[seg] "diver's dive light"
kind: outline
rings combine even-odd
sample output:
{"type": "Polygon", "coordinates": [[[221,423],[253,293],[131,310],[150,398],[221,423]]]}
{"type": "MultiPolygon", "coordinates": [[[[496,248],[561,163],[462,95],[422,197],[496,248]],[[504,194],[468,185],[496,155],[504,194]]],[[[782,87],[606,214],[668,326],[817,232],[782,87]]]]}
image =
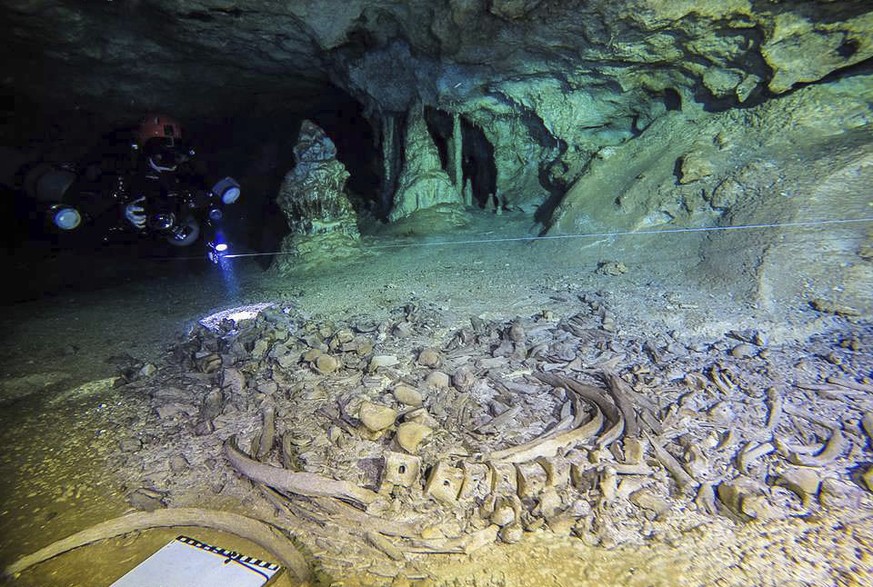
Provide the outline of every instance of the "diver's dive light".
{"type": "Polygon", "coordinates": [[[79,212],[74,208],[69,206],[57,205],[50,210],[51,219],[54,225],[59,228],[66,231],[72,230],[78,227],[81,223],[82,218],[79,212]]]}
{"type": "Polygon", "coordinates": [[[207,258],[217,265],[223,257],[227,254],[229,247],[227,243],[212,241],[208,243],[208,249],[207,258]]]}

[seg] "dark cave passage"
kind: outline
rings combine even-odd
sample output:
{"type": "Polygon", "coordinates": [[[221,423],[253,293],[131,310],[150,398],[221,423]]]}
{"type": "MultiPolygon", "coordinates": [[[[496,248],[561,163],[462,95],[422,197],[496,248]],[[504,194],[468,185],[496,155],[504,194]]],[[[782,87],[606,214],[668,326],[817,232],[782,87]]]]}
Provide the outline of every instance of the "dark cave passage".
{"type": "Polygon", "coordinates": [[[485,136],[482,130],[462,117],[461,122],[463,141],[463,162],[462,167],[465,184],[468,180],[472,186],[473,200],[479,207],[484,208],[493,203],[488,200],[497,196],[496,190],[497,170],[494,155],[494,148],[485,136]]]}
{"type": "MultiPolygon", "coordinates": [[[[461,115],[460,120],[462,143],[461,164],[462,180],[459,191],[469,182],[473,196],[473,203],[482,209],[493,204],[493,199],[496,194],[497,171],[493,147],[481,129],[461,115]]],[[[453,116],[447,112],[428,107],[424,111],[429,130],[438,150],[443,169],[452,177],[452,166],[453,116]]]]}

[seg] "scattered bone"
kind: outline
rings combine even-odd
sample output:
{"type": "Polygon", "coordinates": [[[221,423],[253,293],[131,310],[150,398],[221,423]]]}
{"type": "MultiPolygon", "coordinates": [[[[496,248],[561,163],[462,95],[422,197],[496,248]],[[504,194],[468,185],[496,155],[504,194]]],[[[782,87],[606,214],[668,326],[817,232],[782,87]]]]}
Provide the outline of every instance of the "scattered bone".
{"type": "Polygon", "coordinates": [[[360,405],[359,412],[359,418],[366,428],[373,432],[379,432],[386,429],[394,424],[397,416],[397,411],[389,407],[376,404],[366,401],[360,405]]]}
{"type": "Polygon", "coordinates": [[[374,501],[379,497],[376,493],[344,481],[339,481],[311,473],[293,472],[259,463],[249,458],[237,448],[236,438],[232,436],[225,444],[225,455],[236,470],[250,479],[282,491],[307,496],[332,497],[348,500],[353,503],[366,505],[374,501]]]}
{"type": "Polygon", "coordinates": [[[215,529],[248,539],[271,552],[296,580],[305,584],[312,578],[311,571],[305,559],[289,540],[268,523],[230,512],[192,508],[175,508],[150,512],[138,512],[103,522],[51,544],[32,554],[19,559],[4,569],[4,576],[8,578],[14,577],[32,566],[74,549],[103,540],[153,528],[164,527],[194,526],[215,529]]]}
{"type": "Polygon", "coordinates": [[[771,434],[776,428],[782,415],[783,405],[783,399],[777,388],[771,386],[767,391],[768,415],[765,427],[771,434]]]}
{"type": "Polygon", "coordinates": [[[254,455],[257,460],[263,460],[272,449],[274,443],[276,430],[275,421],[276,411],[274,406],[269,406],[264,409],[262,416],[263,424],[261,433],[257,438],[257,446],[253,445],[254,451],[254,455]]]}
{"type": "Polygon", "coordinates": [[[399,446],[411,454],[416,454],[421,442],[432,434],[433,430],[429,427],[417,422],[412,421],[402,423],[398,427],[395,439],[399,446]]]}
{"type": "Polygon", "coordinates": [[[792,451],[788,459],[793,463],[799,465],[813,467],[822,467],[832,462],[842,454],[846,447],[847,442],[844,437],[840,429],[836,428],[832,433],[821,452],[812,456],[805,455],[798,451],[792,451]]]}
{"type": "Polygon", "coordinates": [[[776,447],[771,443],[763,443],[759,444],[755,442],[750,442],[737,454],[737,466],[740,472],[744,474],[748,474],[748,467],[756,460],[775,451],[776,447]]]}
{"type": "Polygon", "coordinates": [[[869,394],[873,394],[873,384],[868,384],[860,383],[850,380],[834,377],[828,377],[827,380],[830,383],[853,390],[869,394]]]}
{"type": "MultiPolygon", "coordinates": [[[[411,553],[460,553],[498,538],[520,540],[522,531],[546,527],[555,533],[600,536],[607,547],[676,529],[657,520],[687,497],[668,493],[665,471],[685,490],[698,485],[695,501],[699,514],[717,514],[714,484],[735,474],[728,463],[737,443],[744,443],[734,462],[741,471],[816,499],[807,477],[818,477],[811,468],[784,469],[787,458],[822,458],[830,441],[815,446],[812,427],[799,428],[792,401],[810,412],[799,416],[842,433],[842,425],[823,422],[830,417],[846,422],[845,443],[868,422],[857,413],[870,393],[832,379],[817,398],[794,387],[767,390],[765,413],[757,390],[767,389],[768,366],[758,360],[759,372],[742,371],[742,378],[730,372],[732,343],[721,341],[692,348],[660,336],[631,340],[605,334],[601,325],[608,313],[601,307],[555,324],[540,319],[517,319],[510,325],[479,320],[475,330],[466,327],[450,335],[447,343],[428,338],[436,323],[423,321],[424,309],[414,306],[379,327],[366,340],[342,325],[309,324],[264,347],[253,333],[246,339],[204,339],[200,351],[222,349],[224,362],[251,379],[224,377],[223,391],[207,415],[203,400],[216,378],[193,373],[204,385],[195,393],[179,383],[199,411],[196,423],[211,423],[213,413],[222,436],[249,429],[264,396],[289,417],[280,422],[283,470],[269,467],[264,476],[301,469],[318,475],[320,490],[337,479],[355,479],[354,489],[382,484],[377,498],[368,504],[350,497],[304,497],[288,489],[274,501],[288,529],[303,523],[316,530],[302,541],[314,545],[317,559],[330,560],[329,551],[349,545],[378,557],[374,550],[353,540],[334,542],[329,533],[353,532],[398,563],[411,553]],[[364,415],[373,405],[390,411],[393,400],[402,405],[399,423],[426,426],[430,439],[424,452],[418,444],[404,448],[399,433],[380,438],[395,423],[397,414],[377,425],[364,415]],[[321,373],[315,364],[330,351],[345,374],[321,373]],[[385,541],[373,533],[405,537],[403,541],[385,541]],[[716,363],[707,373],[713,382],[701,377],[702,365],[716,363]],[[604,390],[582,383],[605,379],[604,390]],[[419,524],[430,524],[433,532],[418,533],[419,524]],[[342,501],[368,506],[368,514],[342,501]],[[250,351],[252,347],[265,349],[261,359],[250,351]],[[439,362],[428,360],[426,351],[439,355],[439,362]],[[820,398],[854,401],[839,405],[820,398]],[[398,318],[407,338],[399,339],[398,318]],[[301,358],[313,368],[299,369],[301,358]],[[650,468],[658,460],[664,469],[650,468]]],[[[787,491],[755,484],[735,494],[735,515],[764,520],[779,514],[767,497],[787,504],[787,491]]],[[[858,499],[865,474],[842,483],[843,496],[822,488],[822,504],[858,499]]],[[[811,358],[814,368],[797,367],[797,372],[814,381],[836,370],[811,358]]],[[[867,442],[850,451],[845,463],[856,463],[867,442]]],[[[832,466],[820,476],[826,480],[847,471],[832,466]]],[[[382,566],[374,574],[397,575],[399,567],[382,566]]],[[[720,489],[724,501],[731,501],[731,480],[720,489]]],[[[251,452],[263,459],[261,435],[251,452]]],[[[780,348],[750,351],[779,357],[780,348]]],[[[845,363],[841,372],[866,382],[845,363]]],[[[230,489],[245,491],[249,484],[229,484],[230,489]]],[[[350,551],[348,565],[362,562],[350,551]]],[[[750,346],[754,338],[733,337],[750,346]]]]}
{"type": "Polygon", "coordinates": [[[450,504],[454,504],[458,499],[464,479],[464,471],[458,467],[454,467],[443,461],[439,461],[432,469],[425,485],[424,493],[444,503],[450,504]]]}
{"type": "Polygon", "coordinates": [[[406,405],[414,407],[420,407],[423,403],[423,398],[421,393],[416,389],[406,385],[401,384],[394,388],[393,393],[394,398],[399,402],[406,405]]]}
{"type": "Polygon", "coordinates": [[[821,479],[818,473],[811,469],[807,468],[792,468],[785,471],[778,476],[776,482],[777,484],[785,487],[796,494],[801,500],[805,508],[809,507],[818,494],[821,484],[821,479]]]}
{"type": "Polygon", "coordinates": [[[383,482],[404,487],[411,487],[418,482],[419,475],[421,468],[421,459],[416,456],[404,454],[388,450],[385,454],[385,461],[383,478],[383,482]]]}
{"type": "Polygon", "coordinates": [[[681,490],[695,489],[699,485],[697,481],[688,474],[679,462],[645,431],[643,432],[653,449],[654,454],[658,460],[673,477],[675,479],[681,490]]]}

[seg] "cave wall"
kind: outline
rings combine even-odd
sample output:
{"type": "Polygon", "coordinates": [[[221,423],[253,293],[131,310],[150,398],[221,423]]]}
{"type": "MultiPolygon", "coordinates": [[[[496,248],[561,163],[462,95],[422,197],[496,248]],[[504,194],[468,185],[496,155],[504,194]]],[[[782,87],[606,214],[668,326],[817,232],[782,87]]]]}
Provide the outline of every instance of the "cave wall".
{"type": "MultiPolygon", "coordinates": [[[[82,3],[59,0],[7,0],[0,9],[0,31],[9,46],[3,93],[27,97],[46,108],[73,109],[116,122],[156,108],[184,117],[233,116],[332,108],[332,86],[359,101],[375,137],[384,135],[386,120],[403,120],[418,103],[460,117],[480,129],[494,150],[497,190],[509,206],[540,214],[552,231],[574,230],[586,224],[630,227],[698,214],[669,204],[671,195],[635,196],[635,178],[643,174],[654,188],[666,186],[662,164],[707,139],[679,121],[696,120],[701,112],[725,112],[753,108],[804,86],[867,71],[873,54],[873,10],[866,0],[516,0],[309,0],[278,4],[259,0],[121,0],[114,2],[82,3]],[[612,151],[647,153],[649,158],[630,161],[632,171],[616,181],[605,168],[612,151]],[[639,208],[639,217],[585,211],[613,199],[624,209],[639,208]],[[666,145],[662,154],[646,145],[661,135],[666,145]],[[600,176],[599,190],[582,189],[600,176]],[[559,204],[555,214],[542,208],[559,204]]],[[[403,129],[395,127],[394,140],[403,145],[403,129]]],[[[375,207],[388,208],[386,192],[375,207]]]]}

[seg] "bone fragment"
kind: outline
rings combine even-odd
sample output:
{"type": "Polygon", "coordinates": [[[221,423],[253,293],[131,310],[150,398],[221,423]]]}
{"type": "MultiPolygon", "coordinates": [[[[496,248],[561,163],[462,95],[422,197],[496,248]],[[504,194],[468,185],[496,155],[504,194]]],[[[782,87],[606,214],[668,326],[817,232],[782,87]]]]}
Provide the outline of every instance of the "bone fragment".
{"type": "Polygon", "coordinates": [[[459,538],[432,540],[416,540],[414,546],[405,548],[406,552],[425,554],[470,554],[496,541],[500,528],[496,525],[490,525],[484,529],[459,538]]]}
{"type": "Polygon", "coordinates": [[[367,505],[378,499],[378,494],[374,492],[344,481],[339,481],[311,473],[289,471],[284,469],[263,464],[253,460],[239,450],[235,436],[231,436],[225,444],[225,453],[232,466],[240,473],[252,480],[286,492],[312,497],[330,497],[346,500],[359,505],[367,505]]]}
{"type": "Polygon", "coordinates": [[[574,409],[573,419],[569,424],[570,430],[565,432],[560,431],[563,422],[554,429],[542,435],[529,443],[495,452],[490,455],[493,461],[503,462],[520,463],[534,460],[541,457],[554,457],[560,448],[574,445],[582,442],[596,435],[603,426],[603,414],[596,404],[592,406],[595,412],[591,419],[584,424],[580,424],[585,415],[582,406],[582,400],[587,398],[581,397],[577,390],[570,388],[570,392],[574,409]]]}
{"type": "Polygon", "coordinates": [[[828,377],[827,380],[830,383],[853,390],[871,394],[873,394],[873,385],[860,383],[850,380],[834,377],[828,377]]]}
{"type": "Polygon", "coordinates": [[[542,457],[537,459],[537,463],[546,471],[547,477],[547,486],[552,487],[563,487],[569,484],[570,478],[570,463],[567,459],[559,457],[550,458],[542,457]]]}
{"type": "Polygon", "coordinates": [[[288,538],[281,534],[277,528],[264,522],[235,513],[195,508],[173,508],[146,512],[137,512],[103,522],[51,544],[30,555],[20,558],[4,570],[5,577],[14,577],[32,566],[74,549],[103,540],[153,528],[164,527],[191,526],[210,528],[245,538],[268,550],[301,583],[308,584],[312,577],[309,566],[288,538]]]}
{"type": "Polygon", "coordinates": [[[604,376],[616,405],[623,415],[625,422],[625,431],[632,437],[639,437],[641,433],[641,429],[632,403],[628,394],[625,390],[627,384],[614,373],[609,372],[605,372],[604,376]]]}
{"type": "Polygon", "coordinates": [[[623,439],[624,459],[626,464],[635,465],[641,463],[643,460],[645,449],[644,443],[642,442],[640,438],[628,437],[623,439]]]}
{"type": "Polygon", "coordinates": [[[489,461],[488,465],[491,470],[491,493],[498,495],[515,495],[517,491],[517,474],[514,466],[510,463],[489,461]]]}
{"type": "Polygon", "coordinates": [[[398,561],[405,561],[405,557],[402,551],[389,540],[377,532],[373,531],[369,531],[365,533],[367,541],[373,546],[385,554],[393,560],[398,561]]]}
{"type": "Polygon", "coordinates": [[[797,468],[795,469],[789,469],[780,474],[776,480],[777,484],[785,487],[796,494],[801,500],[805,507],[809,507],[819,492],[821,485],[821,479],[818,473],[809,468],[797,468]]]}
{"type": "Polygon", "coordinates": [[[712,381],[720,391],[729,396],[734,390],[734,385],[727,380],[723,375],[722,372],[715,368],[713,368],[710,373],[712,381]]]}
{"type": "Polygon", "coordinates": [[[737,455],[737,466],[741,473],[748,474],[748,466],[757,459],[775,451],[776,447],[771,443],[758,444],[750,441],[737,455]]]}
{"type": "Polygon", "coordinates": [[[863,417],[861,423],[862,427],[866,433],[872,446],[873,444],[873,412],[867,412],[863,417]]]}
{"type": "Polygon", "coordinates": [[[787,413],[802,418],[808,421],[833,431],[839,428],[839,425],[822,419],[795,406],[790,404],[783,404],[783,410],[787,413]]]}
{"type": "Polygon", "coordinates": [[[567,377],[541,373],[533,373],[536,378],[554,387],[562,387],[573,391],[586,400],[595,404],[600,410],[605,418],[610,422],[611,426],[599,436],[596,442],[597,446],[604,447],[619,439],[624,431],[624,418],[609,396],[600,389],[580,383],[567,377]]]}
{"type": "Polygon", "coordinates": [[[782,415],[783,405],[783,400],[781,395],[775,387],[770,387],[767,391],[768,417],[765,426],[768,432],[772,433],[776,428],[782,415]]]}
{"type": "Polygon", "coordinates": [[[452,504],[457,501],[464,481],[464,471],[460,468],[449,465],[446,461],[439,461],[432,469],[425,485],[424,490],[425,494],[430,496],[443,503],[452,504]]]}
{"type": "Polygon", "coordinates": [[[524,463],[519,463],[515,465],[517,473],[517,495],[523,499],[532,499],[537,497],[546,487],[548,478],[545,470],[538,462],[528,462],[524,463]]]}
{"type": "Polygon", "coordinates": [[[313,498],[313,502],[317,505],[319,509],[325,512],[335,521],[347,527],[360,527],[375,531],[388,536],[394,536],[408,538],[419,537],[420,529],[414,524],[384,519],[361,511],[343,502],[328,498],[313,498]]]}
{"type": "Polygon", "coordinates": [[[271,450],[274,442],[276,429],[275,422],[276,411],[274,406],[267,406],[263,412],[263,426],[255,453],[256,460],[263,460],[271,450]]]}
{"type": "Polygon", "coordinates": [[[697,496],[694,503],[703,511],[711,515],[715,515],[717,513],[717,509],[715,497],[715,491],[712,485],[708,483],[702,483],[698,490],[697,496]]]}
{"type": "Polygon", "coordinates": [[[421,459],[417,456],[405,454],[393,451],[386,451],[384,458],[384,464],[383,483],[407,487],[411,487],[418,482],[419,473],[421,469],[421,459]]]}
{"type": "Polygon", "coordinates": [[[518,415],[522,410],[521,406],[516,405],[481,426],[477,430],[477,432],[485,432],[494,430],[504,426],[518,415]]]}
{"type": "Polygon", "coordinates": [[[654,471],[645,463],[632,464],[616,463],[611,463],[610,465],[618,475],[640,475],[645,476],[652,475],[654,471]]]}
{"type": "Polygon", "coordinates": [[[698,482],[689,475],[678,461],[668,452],[647,432],[642,431],[650,443],[657,459],[674,478],[679,486],[682,490],[698,488],[698,482]]]}
{"type": "Polygon", "coordinates": [[[836,428],[827,442],[821,452],[812,456],[805,455],[793,450],[789,456],[789,460],[794,464],[813,467],[819,467],[827,465],[838,457],[845,449],[846,442],[840,429],[836,428]]]}
{"type": "Polygon", "coordinates": [[[459,499],[464,500],[483,500],[489,495],[492,484],[492,469],[487,465],[483,463],[475,463],[462,461],[461,465],[464,475],[463,481],[460,492],[459,499]]]}

